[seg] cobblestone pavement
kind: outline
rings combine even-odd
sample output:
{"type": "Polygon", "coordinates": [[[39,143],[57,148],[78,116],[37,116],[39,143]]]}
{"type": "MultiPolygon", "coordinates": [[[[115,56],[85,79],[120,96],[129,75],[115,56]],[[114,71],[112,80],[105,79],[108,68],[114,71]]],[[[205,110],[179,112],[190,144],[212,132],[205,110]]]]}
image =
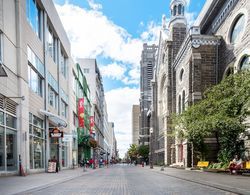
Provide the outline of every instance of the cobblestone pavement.
{"type": "Polygon", "coordinates": [[[117,165],[112,167],[99,169],[89,174],[84,175],[73,178],[69,180],[60,182],[53,185],[37,188],[20,193],[18,194],[33,194],[37,195],[48,194],[55,195],[60,194],[71,195],[86,194],[96,195],[94,194],[107,195],[111,194],[114,195],[141,195],[141,194],[145,195],[149,194],[150,195],[166,194],[175,195],[183,194],[188,195],[193,195],[234,194],[219,189],[189,181],[176,178],[170,175],[162,174],[158,169],[151,170],[147,167],[142,168],[138,166],[137,167],[126,165],[117,165]]]}

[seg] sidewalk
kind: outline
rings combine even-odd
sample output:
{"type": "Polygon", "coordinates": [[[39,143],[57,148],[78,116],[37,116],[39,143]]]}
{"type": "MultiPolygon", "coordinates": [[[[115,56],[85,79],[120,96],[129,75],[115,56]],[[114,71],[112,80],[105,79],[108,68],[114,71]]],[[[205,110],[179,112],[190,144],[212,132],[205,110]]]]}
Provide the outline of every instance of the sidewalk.
{"type": "Polygon", "coordinates": [[[156,166],[152,169],[149,170],[151,170],[158,173],[184,180],[189,181],[190,181],[204,185],[213,187],[231,192],[239,194],[250,194],[250,177],[246,176],[238,175],[232,175],[220,173],[215,173],[199,171],[171,168],[164,168],[164,171],[159,170],[162,168],[156,166]]]}
{"type": "Polygon", "coordinates": [[[64,182],[81,176],[89,174],[98,170],[100,169],[94,169],[88,168],[86,172],[83,172],[83,168],[77,168],[75,169],[70,169],[59,171],[59,173],[43,173],[31,174],[27,176],[24,177],[20,176],[16,176],[0,177],[0,194],[3,195],[18,194],[16,193],[25,192],[34,189],[40,189],[57,184],[58,183],[64,182]]]}

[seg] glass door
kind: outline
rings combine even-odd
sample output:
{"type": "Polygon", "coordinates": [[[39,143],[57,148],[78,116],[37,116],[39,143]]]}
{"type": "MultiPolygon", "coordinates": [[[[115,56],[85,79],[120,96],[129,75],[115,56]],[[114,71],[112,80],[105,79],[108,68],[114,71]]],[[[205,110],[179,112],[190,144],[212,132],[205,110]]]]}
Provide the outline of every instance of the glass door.
{"type": "Polygon", "coordinates": [[[6,146],[7,162],[7,171],[13,171],[17,170],[17,149],[16,144],[17,146],[17,140],[16,131],[10,129],[6,129],[6,146]]]}

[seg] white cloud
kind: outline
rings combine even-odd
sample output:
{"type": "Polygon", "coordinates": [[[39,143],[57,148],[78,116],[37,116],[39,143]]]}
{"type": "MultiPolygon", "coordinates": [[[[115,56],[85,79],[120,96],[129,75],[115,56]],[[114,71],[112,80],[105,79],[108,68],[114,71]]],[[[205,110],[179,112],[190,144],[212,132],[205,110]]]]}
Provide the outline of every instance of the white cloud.
{"type": "Polygon", "coordinates": [[[149,44],[157,44],[158,42],[161,28],[162,28],[160,24],[156,24],[154,21],[150,21],[147,26],[147,30],[145,31],[141,34],[141,40],[142,38],[143,42],[147,42],[149,44]]]}
{"type": "Polygon", "coordinates": [[[190,4],[190,0],[186,0],[186,5],[188,8],[190,4]]]}
{"type": "Polygon", "coordinates": [[[195,21],[196,16],[195,18],[196,13],[194,12],[186,12],[185,15],[187,20],[188,26],[189,27],[193,25],[195,21]]]}
{"type": "Polygon", "coordinates": [[[101,73],[103,77],[108,77],[112,79],[119,80],[121,80],[124,76],[125,71],[126,73],[126,69],[124,65],[119,64],[115,62],[114,63],[103,66],[100,67],[101,73]]]}
{"type": "Polygon", "coordinates": [[[109,57],[113,60],[135,65],[138,64],[140,57],[140,52],[142,49],[143,42],[139,39],[133,39],[129,33],[124,29],[116,25],[110,20],[101,12],[95,9],[93,10],[88,10],[79,7],[75,5],[67,4],[61,5],[56,5],[59,14],[70,40],[72,44],[72,55],[79,57],[87,57],[94,58],[99,55],[103,55],[105,57],[109,57]]]}
{"type": "Polygon", "coordinates": [[[102,5],[100,4],[95,3],[94,0],[88,0],[88,3],[91,9],[96,10],[101,10],[102,9],[102,5]]]}
{"type": "Polygon", "coordinates": [[[119,131],[120,133],[116,135],[117,142],[119,150],[119,154],[122,155],[126,152],[129,147],[129,143],[130,145],[132,141],[132,105],[134,104],[138,104],[139,102],[139,90],[140,89],[124,87],[126,88],[121,88],[112,90],[105,93],[105,97],[107,102],[107,107],[109,115],[109,119],[114,122],[115,127],[115,130],[119,131]]]}
{"type": "MultiPolygon", "coordinates": [[[[102,6],[97,4],[92,0],[88,0],[91,10],[84,9],[72,4],[56,5],[57,10],[70,40],[72,49],[71,49],[73,57],[78,58],[96,58],[97,56],[101,56],[105,58],[111,59],[112,63],[101,67],[101,71],[104,76],[121,81],[126,84],[139,84],[140,73],[139,72],[141,53],[143,46],[143,42],[146,42],[156,40],[155,35],[160,33],[156,33],[156,25],[151,22],[148,28],[149,34],[142,39],[140,38],[134,38],[123,28],[115,24],[110,20],[100,11],[102,6]]],[[[119,150],[122,157],[131,143],[131,120],[132,104],[138,104],[139,100],[139,89],[123,88],[112,90],[106,93],[106,97],[109,121],[114,121],[115,129],[116,130],[122,133],[116,135],[119,150]]]]}

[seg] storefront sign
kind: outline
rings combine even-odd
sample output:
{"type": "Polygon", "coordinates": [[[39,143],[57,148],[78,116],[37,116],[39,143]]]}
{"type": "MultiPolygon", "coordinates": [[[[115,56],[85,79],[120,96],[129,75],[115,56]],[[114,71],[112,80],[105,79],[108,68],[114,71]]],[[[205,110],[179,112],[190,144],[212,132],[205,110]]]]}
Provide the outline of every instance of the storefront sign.
{"type": "Polygon", "coordinates": [[[56,128],[52,130],[49,134],[51,138],[62,138],[63,136],[63,132],[62,132],[58,129],[56,128]]]}
{"type": "Polygon", "coordinates": [[[73,136],[70,134],[65,134],[62,140],[64,142],[71,142],[73,140],[73,136]]]}
{"type": "Polygon", "coordinates": [[[93,132],[94,122],[94,117],[92,116],[90,116],[90,134],[94,133],[93,132]]]}
{"type": "Polygon", "coordinates": [[[84,98],[79,98],[78,103],[78,113],[79,127],[84,127],[84,98]]]}

